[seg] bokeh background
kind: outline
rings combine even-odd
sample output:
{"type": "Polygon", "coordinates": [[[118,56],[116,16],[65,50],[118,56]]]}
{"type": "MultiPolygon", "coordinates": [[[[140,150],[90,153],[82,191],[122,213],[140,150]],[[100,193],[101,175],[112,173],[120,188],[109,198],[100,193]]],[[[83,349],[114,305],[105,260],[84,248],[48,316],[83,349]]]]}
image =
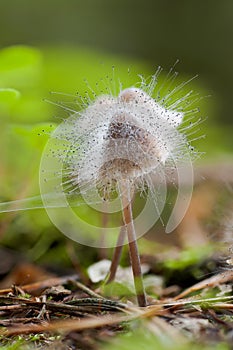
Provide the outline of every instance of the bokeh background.
{"type": "MultiPolygon", "coordinates": [[[[112,55],[120,57],[127,57],[128,61],[143,60],[151,69],[159,64],[166,68],[170,67],[176,59],[180,59],[180,63],[177,69],[181,72],[190,75],[199,74],[201,83],[212,96],[211,104],[215,104],[214,112],[210,117],[225,123],[232,123],[232,112],[233,46],[232,42],[233,32],[233,4],[231,0],[216,1],[206,0],[187,1],[149,0],[142,1],[138,0],[98,0],[67,0],[47,1],[43,0],[39,2],[26,0],[16,1],[1,0],[0,7],[0,28],[1,38],[0,43],[1,47],[18,44],[29,45],[43,47],[47,46],[65,47],[70,46],[77,50],[92,50],[101,54],[112,55]]],[[[76,76],[77,82],[80,76],[76,76]]]]}
{"type": "MultiPolygon", "coordinates": [[[[160,64],[167,72],[178,58],[180,62],[175,69],[180,72],[178,80],[186,80],[198,74],[197,78],[190,85],[190,89],[194,88],[203,98],[200,102],[201,115],[208,118],[200,127],[200,134],[206,135],[206,139],[197,143],[197,147],[204,153],[200,161],[205,163],[232,162],[233,138],[233,108],[232,104],[233,92],[233,2],[229,0],[191,0],[187,1],[177,0],[51,0],[47,1],[15,0],[0,0],[0,112],[1,116],[0,145],[1,149],[0,186],[0,197],[2,202],[25,198],[39,193],[38,182],[38,170],[41,154],[51,128],[60,120],[56,118],[64,116],[57,107],[43,101],[44,97],[51,99],[50,92],[54,91],[73,94],[85,92],[86,87],[83,79],[87,78],[92,87],[103,76],[108,74],[114,64],[119,71],[120,79],[129,84],[134,81],[137,74],[153,74],[160,64]],[[129,82],[128,67],[132,68],[134,76],[129,82]]],[[[64,237],[51,225],[47,216],[42,209],[37,211],[20,212],[1,214],[1,229],[2,245],[19,250],[28,260],[47,262],[52,260],[63,267],[70,264],[70,254],[63,248],[64,237]]],[[[6,273],[7,269],[2,268],[2,274],[6,273]]],[[[57,100],[64,98],[58,96],[57,100]]]]}

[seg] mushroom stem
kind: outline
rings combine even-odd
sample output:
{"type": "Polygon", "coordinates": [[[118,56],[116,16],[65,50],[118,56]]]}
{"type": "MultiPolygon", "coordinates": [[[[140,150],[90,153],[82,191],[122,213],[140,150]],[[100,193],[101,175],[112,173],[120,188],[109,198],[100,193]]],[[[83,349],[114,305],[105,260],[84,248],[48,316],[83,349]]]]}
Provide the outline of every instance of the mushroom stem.
{"type": "Polygon", "coordinates": [[[110,267],[109,276],[106,282],[107,283],[108,283],[112,282],[115,278],[117,269],[119,265],[120,260],[122,253],[123,246],[126,234],[125,226],[122,226],[120,230],[120,231],[117,242],[112,259],[112,262],[110,267]]]}
{"type": "Polygon", "coordinates": [[[137,240],[133,219],[132,208],[130,194],[130,186],[127,185],[127,183],[122,181],[119,185],[119,192],[121,199],[123,218],[126,229],[128,240],[129,250],[131,263],[133,272],[135,289],[139,306],[144,307],[147,305],[146,297],[143,282],[142,276],[140,259],[138,251],[137,240]]]}

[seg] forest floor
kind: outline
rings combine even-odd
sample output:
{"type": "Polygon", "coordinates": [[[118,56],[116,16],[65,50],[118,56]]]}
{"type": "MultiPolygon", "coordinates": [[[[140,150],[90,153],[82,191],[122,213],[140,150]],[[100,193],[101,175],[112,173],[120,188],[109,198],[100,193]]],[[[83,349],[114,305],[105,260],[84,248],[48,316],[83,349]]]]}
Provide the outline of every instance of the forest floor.
{"type": "MultiPolygon", "coordinates": [[[[0,249],[1,267],[5,266],[6,273],[0,279],[0,345],[2,349],[12,350],[17,349],[77,349],[94,350],[103,349],[114,350],[118,349],[151,350],[155,348],[159,350],[174,349],[232,349],[233,339],[233,302],[232,283],[233,279],[231,194],[223,194],[221,183],[214,178],[207,183],[199,183],[197,179],[190,207],[182,223],[169,243],[167,238],[162,238],[162,242],[151,242],[151,235],[139,241],[148,306],[138,308],[131,279],[131,270],[127,267],[120,267],[115,281],[107,285],[100,277],[97,282],[92,274],[100,275],[104,266],[107,270],[109,262],[101,251],[97,259],[91,262],[92,273],[89,267],[84,274],[80,267],[80,261],[75,261],[73,253],[73,267],[68,275],[50,270],[46,267],[32,262],[18,261],[12,268],[11,253],[3,245],[0,249]]],[[[216,170],[211,169],[208,178],[217,174],[216,170]]],[[[126,260],[125,266],[129,266],[129,259],[126,260]]]]}

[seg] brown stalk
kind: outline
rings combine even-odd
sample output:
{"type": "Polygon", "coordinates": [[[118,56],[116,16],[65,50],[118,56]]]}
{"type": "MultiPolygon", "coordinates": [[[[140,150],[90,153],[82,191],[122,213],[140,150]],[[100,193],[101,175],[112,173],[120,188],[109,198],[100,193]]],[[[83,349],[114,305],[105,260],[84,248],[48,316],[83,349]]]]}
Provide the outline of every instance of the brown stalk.
{"type": "Polygon", "coordinates": [[[112,262],[110,268],[109,276],[106,282],[106,283],[110,283],[111,282],[115,279],[117,268],[118,268],[122,252],[124,242],[126,233],[125,228],[125,226],[122,226],[120,230],[120,231],[117,242],[112,259],[112,262]]]}
{"type": "Polygon", "coordinates": [[[127,233],[129,249],[130,256],[133,273],[134,277],[134,281],[135,289],[139,306],[144,307],[147,305],[146,297],[143,283],[139,253],[138,254],[137,239],[133,219],[131,200],[129,193],[129,187],[126,182],[122,181],[119,185],[119,192],[121,199],[122,206],[123,218],[127,233]]]}

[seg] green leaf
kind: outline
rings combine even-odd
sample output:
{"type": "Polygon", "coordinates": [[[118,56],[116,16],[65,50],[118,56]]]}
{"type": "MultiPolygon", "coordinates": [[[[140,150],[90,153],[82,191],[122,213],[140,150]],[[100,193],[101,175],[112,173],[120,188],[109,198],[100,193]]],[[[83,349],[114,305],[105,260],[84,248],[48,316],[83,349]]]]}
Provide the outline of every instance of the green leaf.
{"type": "Polygon", "coordinates": [[[24,87],[33,84],[38,81],[40,73],[41,63],[41,56],[40,52],[36,49],[30,47],[24,46],[13,46],[5,48],[0,51],[0,86],[5,86],[24,87]]]}
{"type": "Polygon", "coordinates": [[[178,259],[169,259],[164,262],[164,267],[165,265],[168,269],[175,270],[182,270],[190,266],[192,266],[199,263],[205,259],[217,248],[210,244],[205,246],[203,246],[201,250],[200,247],[196,247],[181,251],[178,259]]]}
{"type": "Polygon", "coordinates": [[[18,90],[10,88],[0,88],[0,103],[5,103],[10,105],[11,104],[18,100],[20,97],[20,92],[18,90]]]}
{"type": "Polygon", "coordinates": [[[20,96],[20,92],[17,90],[9,88],[0,88],[0,111],[2,115],[7,114],[8,114],[11,107],[19,100],[20,96]]]}
{"type": "Polygon", "coordinates": [[[135,293],[133,288],[130,288],[130,286],[123,283],[113,281],[113,282],[110,283],[102,286],[101,288],[102,292],[105,297],[110,297],[115,296],[120,297],[133,296],[135,293]]]}

